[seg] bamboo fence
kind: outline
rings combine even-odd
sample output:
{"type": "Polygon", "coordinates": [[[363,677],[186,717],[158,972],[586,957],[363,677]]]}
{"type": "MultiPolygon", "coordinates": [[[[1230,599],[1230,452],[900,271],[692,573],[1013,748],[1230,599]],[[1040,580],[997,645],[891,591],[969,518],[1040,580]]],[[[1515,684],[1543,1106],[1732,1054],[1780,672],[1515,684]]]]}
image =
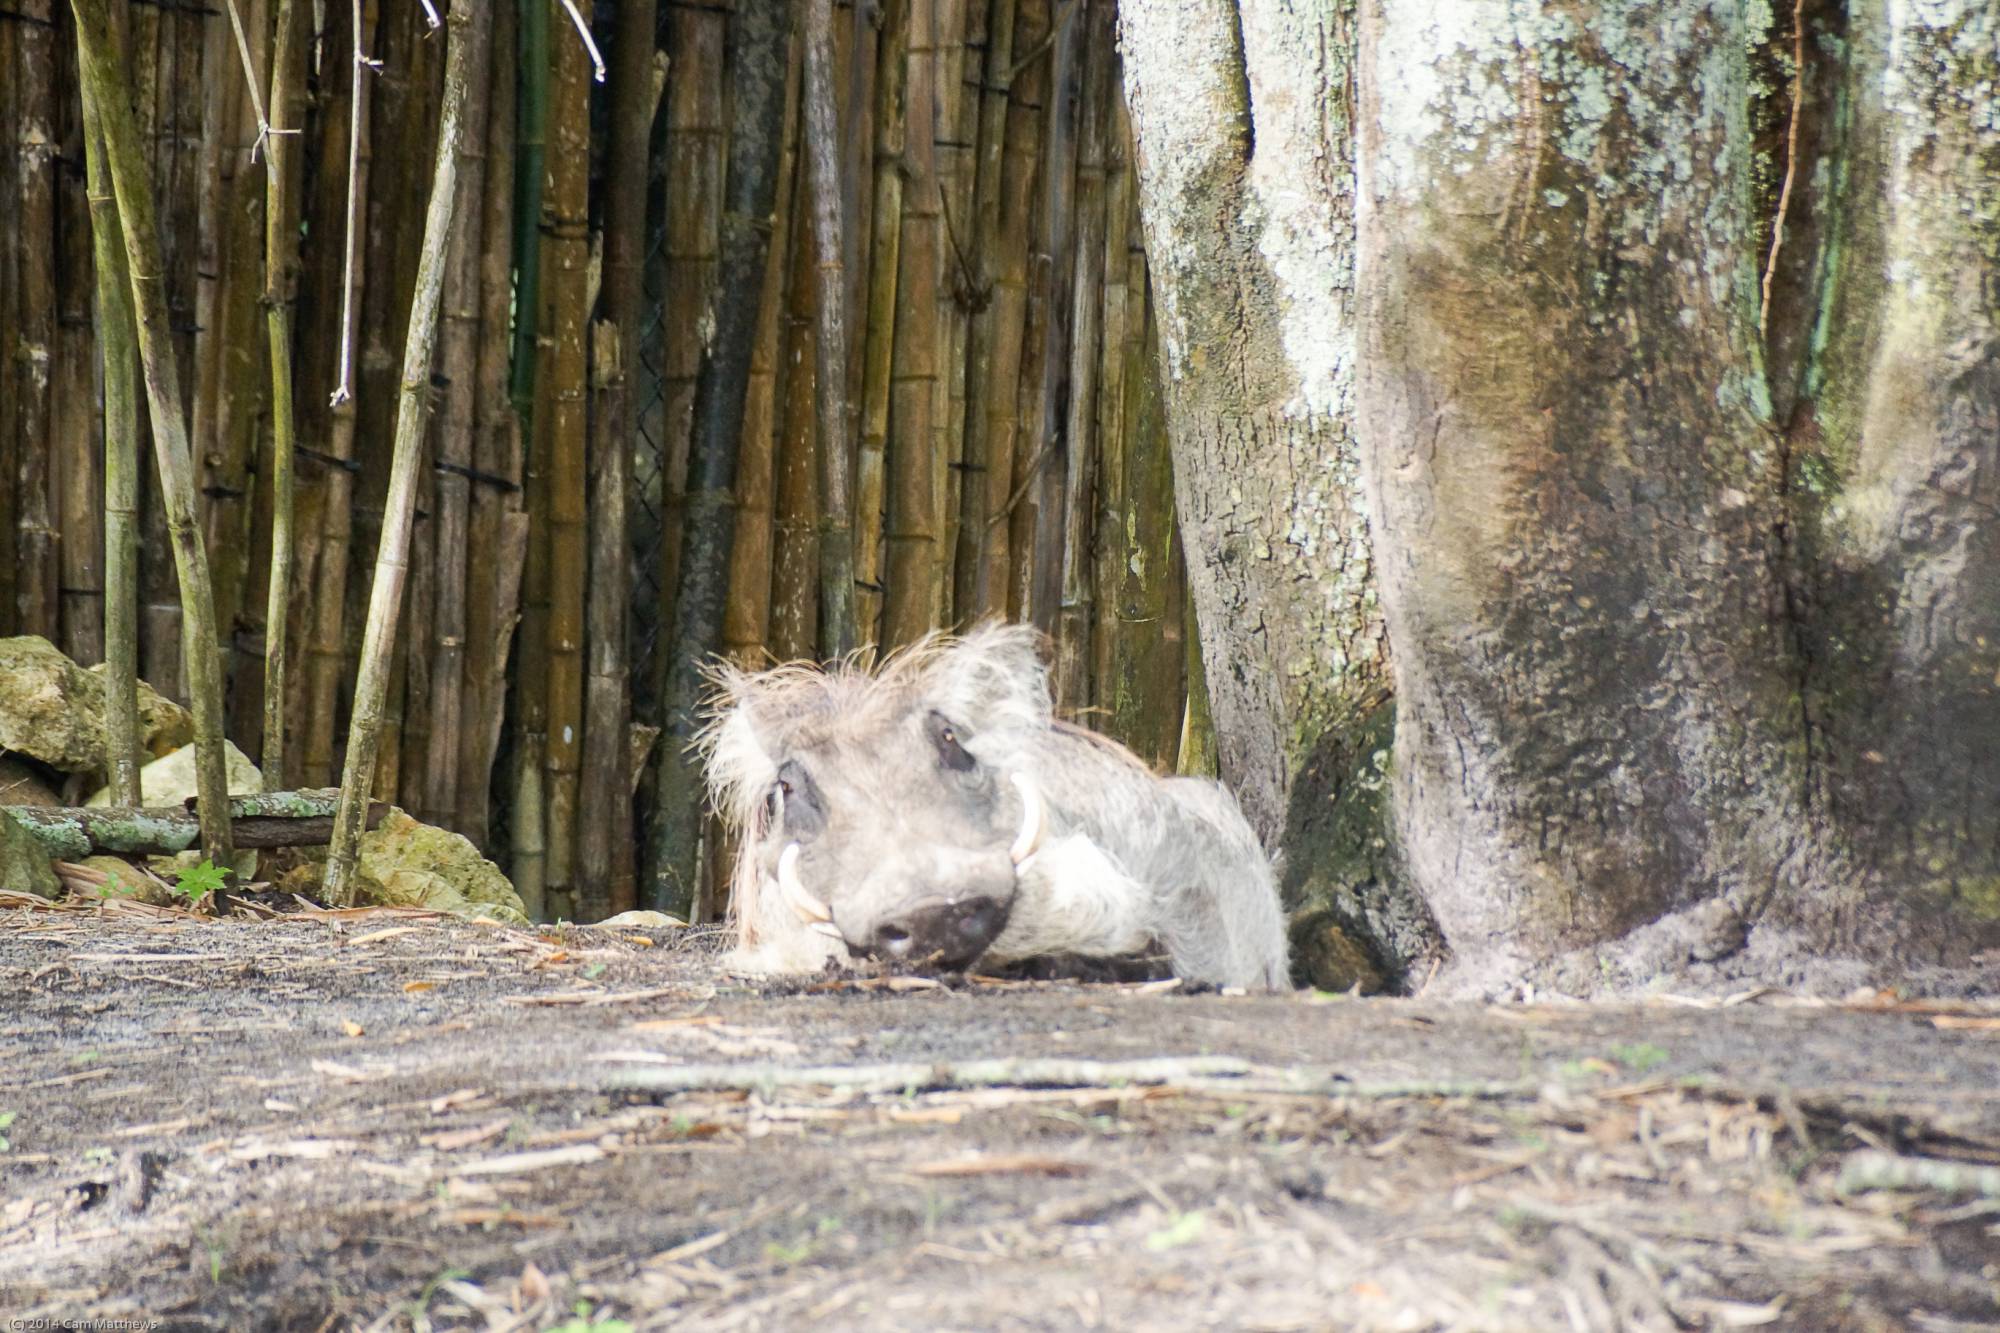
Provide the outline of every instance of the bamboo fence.
{"type": "MultiPolygon", "coordinates": [[[[560,2],[480,5],[456,160],[460,199],[443,255],[442,303],[397,627],[372,768],[372,794],[472,837],[513,876],[536,914],[588,919],[638,904],[709,916],[723,911],[720,830],[687,806],[670,697],[690,655],[755,664],[912,640],[993,615],[1033,621],[1051,635],[1058,706],[1165,767],[1213,764],[1156,376],[1156,341],[1111,0],[826,0],[789,6],[782,137],[758,280],[722,286],[743,3],[672,0],[607,6],[595,30],[611,73],[603,84],[560,2]],[[704,367],[725,354],[748,366],[723,505],[733,542],[688,544],[711,499],[690,508],[689,446],[704,367]],[[716,625],[678,604],[690,579],[727,589],[716,625]]],[[[273,766],[269,786],[331,785],[342,768],[388,487],[401,367],[437,147],[447,45],[416,0],[244,0],[191,7],[109,1],[156,202],[166,324],[190,434],[231,740],[273,766]]],[[[133,405],[134,351],[99,283],[91,226],[118,216],[87,164],[74,17],[66,0],[14,0],[0,19],[0,300],[0,635],[43,634],[86,663],[127,654],[153,685],[185,699],[189,664],[152,424],[133,405]]]]}

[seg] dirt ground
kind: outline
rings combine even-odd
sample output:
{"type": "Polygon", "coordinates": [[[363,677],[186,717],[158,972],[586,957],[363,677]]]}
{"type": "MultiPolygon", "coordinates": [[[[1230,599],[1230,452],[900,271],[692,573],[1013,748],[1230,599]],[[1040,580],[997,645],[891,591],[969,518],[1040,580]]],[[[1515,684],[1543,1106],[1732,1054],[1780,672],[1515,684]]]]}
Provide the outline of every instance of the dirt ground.
{"type": "Polygon", "coordinates": [[[130,906],[0,912],[0,1316],[33,1327],[622,1329],[1963,1329],[2000,1327],[2000,1004],[1863,998],[1832,1004],[1772,994],[1620,1005],[1490,1005],[1187,993],[1160,986],[846,978],[776,990],[729,978],[697,932],[515,931],[387,912],[219,923],[130,906]]]}

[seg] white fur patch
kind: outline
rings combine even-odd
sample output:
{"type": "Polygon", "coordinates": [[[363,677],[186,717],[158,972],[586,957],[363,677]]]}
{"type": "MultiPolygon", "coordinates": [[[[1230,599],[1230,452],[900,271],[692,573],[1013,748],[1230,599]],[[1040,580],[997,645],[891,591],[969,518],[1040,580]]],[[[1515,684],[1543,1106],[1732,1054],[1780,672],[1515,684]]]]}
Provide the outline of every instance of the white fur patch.
{"type": "Polygon", "coordinates": [[[1080,834],[1046,841],[1021,880],[1008,925],[989,951],[989,956],[1002,960],[1023,959],[1050,953],[1074,953],[1107,957],[1137,951],[1152,942],[1154,931],[1146,909],[1148,893],[1090,838],[1080,834]]]}

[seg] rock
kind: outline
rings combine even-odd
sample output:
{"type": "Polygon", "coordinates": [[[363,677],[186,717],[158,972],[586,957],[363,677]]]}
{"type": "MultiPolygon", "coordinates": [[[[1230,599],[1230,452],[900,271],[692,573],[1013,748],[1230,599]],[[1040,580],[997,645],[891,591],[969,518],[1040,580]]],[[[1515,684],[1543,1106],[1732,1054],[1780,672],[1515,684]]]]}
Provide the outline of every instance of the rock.
{"type": "Polygon", "coordinates": [[[161,880],[122,857],[109,854],[98,854],[86,858],[78,864],[86,869],[101,872],[107,877],[104,888],[90,895],[107,899],[123,899],[162,905],[174,900],[175,896],[161,880]]]}
{"type": "Polygon", "coordinates": [[[31,893],[53,899],[61,892],[61,883],[48,856],[37,839],[0,809],[0,889],[31,893]]]}
{"type": "Polygon", "coordinates": [[[62,803],[55,793],[27,763],[5,756],[0,756],[0,806],[31,806],[49,808],[60,807],[62,803]]]}
{"type": "MultiPolygon", "coordinates": [[[[195,794],[195,747],[190,743],[143,766],[140,772],[141,801],[147,807],[179,806],[195,794]]],[[[226,786],[231,795],[262,791],[262,776],[256,766],[231,742],[225,741],[226,786]]],[[[247,881],[255,876],[257,853],[253,850],[238,851],[234,865],[239,881],[247,881]]],[[[199,862],[199,855],[183,861],[175,858],[156,858],[154,870],[171,878],[175,866],[199,862]]],[[[112,794],[107,786],[90,797],[86,804],[93,807],[109,806],[112,794]]]]}
{"type": "Polygon", "coordinates": [[[686,922],[665,913],[647,910],[632,910],[616,914],[593,924],[599,927],[612,928],[673,928],[687,926],[686,922]]]}
{"type": "MultiPolygon", "coordinates": [[[[104,687],[101,667],[86,672],[47,640],[33,635],[0,639],[0,748],[24,754],[65,773],[105,773],[104,687]]],[[[192,739],[191,715],[143,683],[138,686],[142,745],[150,754],[163,755],[192,739]]]]}
{"type": "MultiPolygon", "coordinates": [[[[194,731],[191,713],[185,708],[162,695],[143,680],[137,682],[137,698],[141,747],[154,758],[164,757],[193,741],[194,731]]],[[[87,668],[89,673],[102,683],[108,670],[104,663],[87,668]]]]}
{"type": "Polygon", "coordinates": [[[428,908],[470,918],[484,918],[512,925],[529,925],[522,901],[509,881],[468,839],[450,831],[422,824],[400,809],[392,809],[376,829],[363,835],[359,845],[359,866],[363,879],[363,897],[384,905],[428,908]]]}

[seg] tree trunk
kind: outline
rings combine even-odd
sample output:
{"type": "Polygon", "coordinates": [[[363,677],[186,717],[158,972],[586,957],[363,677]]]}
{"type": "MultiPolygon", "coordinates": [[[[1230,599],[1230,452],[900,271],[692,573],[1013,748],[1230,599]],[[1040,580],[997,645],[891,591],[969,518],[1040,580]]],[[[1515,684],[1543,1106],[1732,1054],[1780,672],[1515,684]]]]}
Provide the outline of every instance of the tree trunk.
{"type": "Polygon", "coordinates": [[[1368,934],[1394,938],[1390,953],[1414,959],[1429,946],[1421,909],[1384,889],[1390,871],[1378,792],[1390,692],[1370,538],[1358,480],[1359,452],[1350,428],[1354,389],[1354,232],[1350,129],[1354,29],[1351,3],[1305,10],[1276,6],[1242,14],[1208,0],[1124,6],[1123,47],[1179,508],[1222,774],[1267,842],[1285,837],[1287,905],[1336,906],[1368,934]]]}

